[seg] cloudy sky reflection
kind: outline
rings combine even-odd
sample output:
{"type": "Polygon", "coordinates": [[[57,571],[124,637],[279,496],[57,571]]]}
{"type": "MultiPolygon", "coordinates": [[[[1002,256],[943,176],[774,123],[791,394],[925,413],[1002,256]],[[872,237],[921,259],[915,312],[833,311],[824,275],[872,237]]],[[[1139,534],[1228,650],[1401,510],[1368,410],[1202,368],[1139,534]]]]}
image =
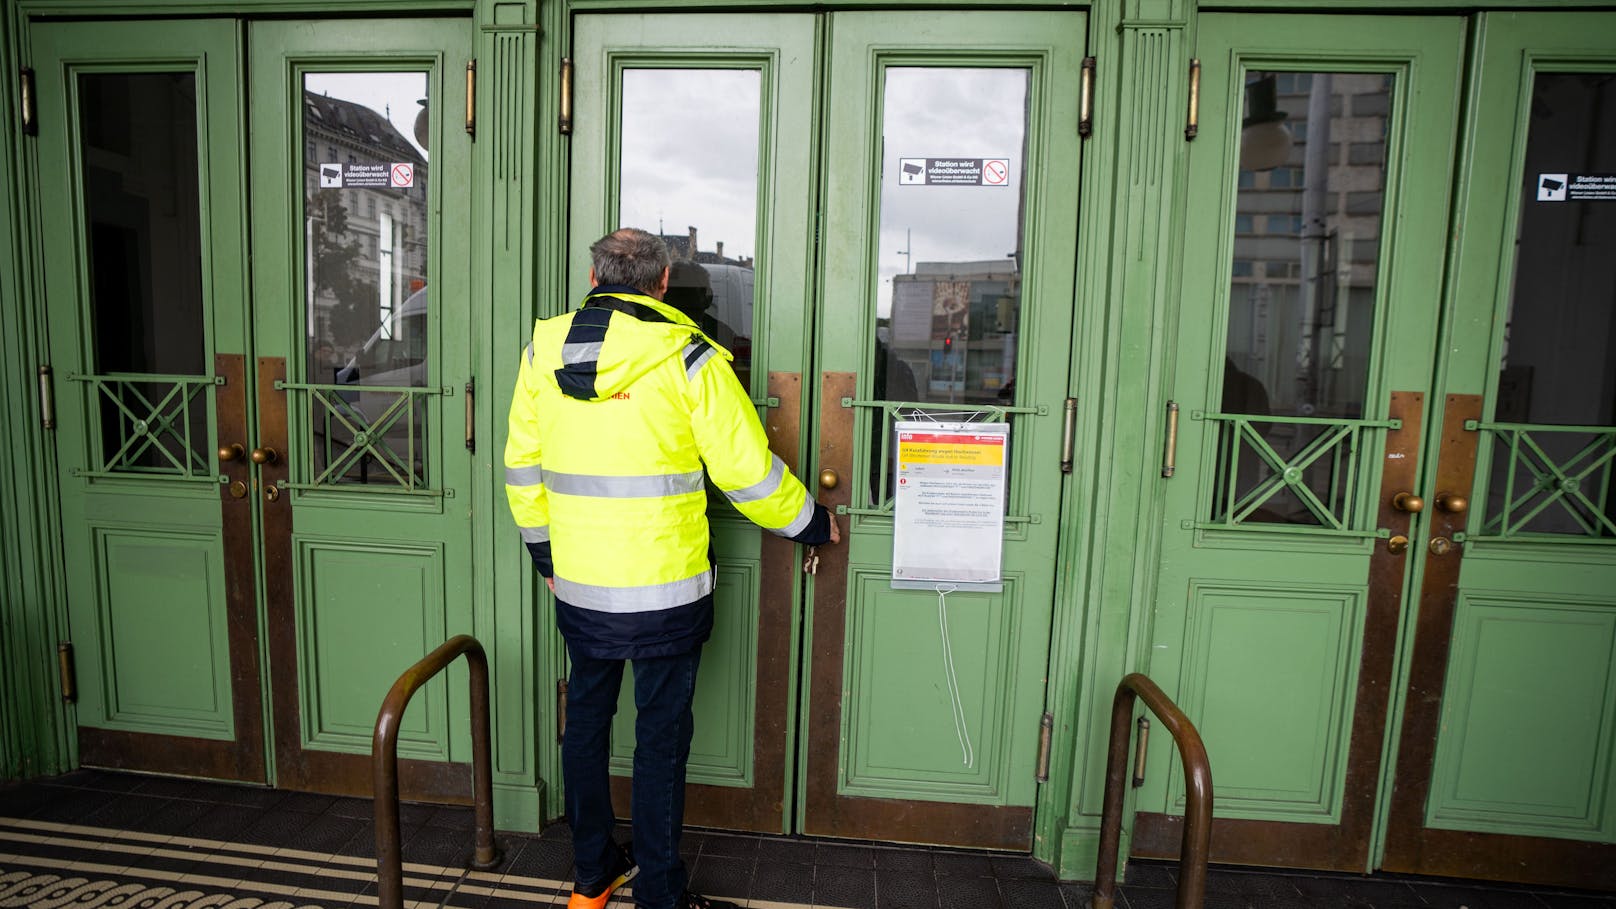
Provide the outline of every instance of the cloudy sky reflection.
{"type": "Polygon", "coordinates": [[[1022,192],[1029,75],[1025,69],[903,67],[886,69],[879,265],[878,316],[889,316],[893,277],[921,263],[1005,260],[1018,249],[1019,200],[1022,192]],[[1009,158],[1009,178],[1005,186],[900,185],[900,158],[1009,158]]]}
{"type": "Polygon", "coordinates": [[[726,258],[755,256],[757,212],[758,154],[761,73],[756,70],[632,69],[624,73],[619,224],[669,234],[684,234],[692,225],[698,229],[698,249],[711,252],[721,240],[726,258]]]}

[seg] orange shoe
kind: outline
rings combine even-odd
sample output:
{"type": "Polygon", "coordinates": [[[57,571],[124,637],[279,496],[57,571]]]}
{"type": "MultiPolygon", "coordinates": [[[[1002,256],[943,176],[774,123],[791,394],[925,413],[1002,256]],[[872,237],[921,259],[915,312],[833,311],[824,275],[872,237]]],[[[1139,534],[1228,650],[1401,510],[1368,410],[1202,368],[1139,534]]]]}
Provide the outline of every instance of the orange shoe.
{"type": "Polygon", "coordinates": [[[608,875],[605,883],[597,889],[576,887],[569,898],[568,909],[604,909],[614,893],[636,875],[638,868],[633,858],[631,845],[619,845],[617,857],[613,864],[613,870],[608,875]]]}

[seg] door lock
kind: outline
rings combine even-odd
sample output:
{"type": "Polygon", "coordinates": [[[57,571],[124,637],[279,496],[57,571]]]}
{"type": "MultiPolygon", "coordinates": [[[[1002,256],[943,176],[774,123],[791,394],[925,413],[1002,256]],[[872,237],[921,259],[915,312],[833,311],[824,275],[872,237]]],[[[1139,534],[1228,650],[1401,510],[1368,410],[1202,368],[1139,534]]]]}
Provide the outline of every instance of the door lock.
{"type": "Polygon", "coordinates": [[[1404,552],[1408,549],[1410,541],[1408,537],[1403,535],[1395,535],[1386,540],[1386,545],[1387,551],[1392,554],[1400,554],[1404,552]]]}
{"type": "Polygon", "coordinates": [[[281,492],[279,486],[274,484],[267,484],[265,491],[265,499],[271,503],[276,502],[280,498],[281,492]]]}
{"type": "Polygon", "coordinates": [[[229,487],[229,493],[232,498],[240,499],[246,497],[248,490],[247,484],[239,480],[232,483],[229,487]]]}
{"type": "Polygon", "coordinates": [[[1429,544],[1429,550],[1433,555],[1440,556],[1444,556],[1453,550],[1454,546],[1451,540],[1445,537],[1436,537],[1431,540],[1429,544]]]}

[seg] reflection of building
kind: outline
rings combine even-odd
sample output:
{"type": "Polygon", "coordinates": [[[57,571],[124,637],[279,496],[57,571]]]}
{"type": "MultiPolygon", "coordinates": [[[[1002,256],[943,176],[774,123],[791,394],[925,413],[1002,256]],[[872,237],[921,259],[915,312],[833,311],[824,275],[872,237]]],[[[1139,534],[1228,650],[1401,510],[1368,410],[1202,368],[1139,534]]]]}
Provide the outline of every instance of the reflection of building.
{"type": "Polygon", "coordinates": [[[718,241],[715,245],[715,250],[711,252],[700,251],[697,243],[698,235],[698,227],[690,226],[687,234],[660,234],[660,238],[668,248],[671,258],[676,261],[682,260],[693,261],[703,265],[715,264],[737,266],[750,269],[754,267],[753,257],[725,258],[724,253],[724,241],[718,241]]]}
{"type": "Polygon", "coordinates": [[[894,276],[890,352],[913,373],[918,392],[928,401],[1001,402],[1011,398],[1010,382],[1014,376],[1020,281],[1014,258],[969,262],[918,262],[914,273],[894,276]]]}
{"type": "Polygon", "coordinates": [[[1236,209],[1228,353],[1234,366],[1259,380],[1267,389],[1275,413],[1360,414],[1368,366],[1385,178],[1385,150],[1390,104],[1390,81],[1384,75],[1279,73],[1271,77],[1283,124],[1293,139],[1288,153],[1277,167],[1240,171],[1236,209]],[[1309,123],[1310,98],[1316,89],[1323,94],[1321,110],[1336,111],[1319,123],[1309,123]],[[1308,143],[1317,143],[1314,159],[1324,166],[1308,170],[1308,143]]]}
{"type": "Polygon", "coordinates": [[[344,356],[365,340],[383,318],[394,311],[427,281],[427,163],[421,153],[380,113],[358,103],[304,91],[304,177],[308,216],[312,302],[308,336],[332,342],[344,356]],[[413,186],[321,188],[321,164],[401,164],[413,167],[413,186]],[[351,325],[332,324],[339,303],[346,303],[355,312],[351,325]],[[345,281],[321,273],[323,268],[344,273],[345,281]]]}

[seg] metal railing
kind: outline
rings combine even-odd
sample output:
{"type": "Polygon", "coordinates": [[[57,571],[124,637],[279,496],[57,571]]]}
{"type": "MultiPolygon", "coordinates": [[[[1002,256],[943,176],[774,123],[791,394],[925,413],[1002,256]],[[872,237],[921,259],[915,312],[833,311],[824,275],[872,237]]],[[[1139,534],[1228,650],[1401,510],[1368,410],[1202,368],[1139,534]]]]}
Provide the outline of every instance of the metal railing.
{"type": "Polygon", "coordinates": [[[493,838],[488,665],[483,647],[470,635],[456,635],[405,671],[392,685],[378,714],[373,737],[373,781],[379,909],[403,909],[403,886],[400,832],[397,743],[401,722],[412,695],[462,654],[466,656],[470,674],[475,828],[475,852],[469,866],[476,870],[491,870],[503,860],[493,838]]]}
{"type": "Polygon", "coordinates": [[[1194,412],[1191,420],[1214,422],[1226,428],[1218,441],[1220,492],[1212,503],[1212,520],[1192,523],[1195,529],[1233,529],[1323,533],[1334,536],[1375,537],[1375,509],[1363,507],[1359,481],[1367,436],[1374,432],[1401,428],[1401,421],[1194,412]],[[1272,524],[1252,519],[1256,512],[1288,492],[1305,510],[1312,522],[1272,524]],[[1318,433],[1287,457],[1267,439],[1265,434],[1284,431],[1318,433]],[[1239,488],[1243,451],[1250,449],[1257,469],[1269,473],[1248,489],[1239,488]]]}
{"type": "Polygon", "coordinates": [[[1096,878],[1092,909],[1114,909],[1117,868],[1125,781],[1127,776],[1131,720],[1135,698],[1143,698],[1149,710],[1171,731],[1184,766],[1187,803],[1179,866],[1179,883],[1175,904],[1176,909],[1195,909],[1203,905],[1210,847],[1213,795],[1210,765],[1201,736],[1183,712],[1144,674],[1130,673],[1121,680],[1114,696],[1096,878]]]}

